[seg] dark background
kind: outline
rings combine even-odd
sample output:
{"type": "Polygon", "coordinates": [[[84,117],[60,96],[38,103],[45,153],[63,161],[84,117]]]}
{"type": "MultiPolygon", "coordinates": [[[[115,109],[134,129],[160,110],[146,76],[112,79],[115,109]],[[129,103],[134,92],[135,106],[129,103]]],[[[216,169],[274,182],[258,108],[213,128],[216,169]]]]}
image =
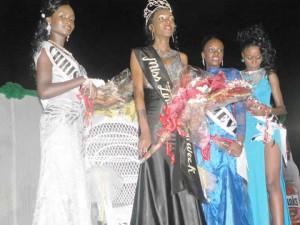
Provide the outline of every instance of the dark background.
{"type": "MultiPolygon", "coordinates": [[[[251,25],[262,22],[270,37],[274,47],[277,51],[277,62],[278,72],[284,99],[288,112],[286,123],[288,130],[288,135],[296,164],[300,166],[300,152],[298,151],[300,144],[300,55],[300,0],[178,0],[169,0],[174,12],[179,41],[180,50],[186,53],[189,58],[189,64],[201,67],[200,43],[203,36],[210,33],[218,33],[223,40],[225,47],[224,67],[234,67],[238,69],[244,69],[240,59],[240,51],[235,40],[237,31],[251,25]]],[[[144,45],[144,35],[143,31],[144,25],[143,10],[148,0],[71,0],[70,2],[76,14],[76,28],[65,47],[72,52],[75,57],[86,69],[90,77],[108,79],[128,67],[131,48],[144,45]]],[[[30,60],[30,45],[37,21],[40,17],[40,0],[0,0],[0,86],[9,81],[18,83],[27,89],[35,89],[35,81],[29,70],[30,60]]]]}

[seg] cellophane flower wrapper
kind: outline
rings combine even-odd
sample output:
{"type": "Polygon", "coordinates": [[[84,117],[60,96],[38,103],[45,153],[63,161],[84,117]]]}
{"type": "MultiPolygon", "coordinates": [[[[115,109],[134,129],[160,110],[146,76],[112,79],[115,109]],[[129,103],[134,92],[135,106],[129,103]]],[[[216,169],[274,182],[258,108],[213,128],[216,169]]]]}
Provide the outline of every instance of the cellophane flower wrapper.
{"type": "MultiPolygon", "coordinates": [[[[120,73],[114,77],[113,77],[111,81],[117,86],[118,90],[117,92],[120,99],[122,99],[122,102],[120,103],[126,103],[130,102],[133,98],[133,82],[132,82],[130,70],[127,68],[120,73]]],[[[122,106],[121,104],[120,106],[122,106]]]]}
{"type": "MultiPolygon", "coordinates": [[[[163,126],[163,127],[157,134],[159,146],[160,146],[168,139],[160,137],[163,132],[165,138],[166,136],[170,137],[172,132],[177,130],[181,136],[185,137],[188,133],[193,143],[203,151],[208,145],[211,138],[207,119],[205,114],[209,110],[211,111],[236,102],[245,100],[250,95],[252,91],[251,85],[242,80],[226,81],[226,75],[221,71],[214,76],[200,69],[193,67],[189,67],[186,73],[181,78],[179,87],[173,95],[169,104],[165,106],[164,113],[160,115],[160,120],[163,126]]],[[[150,154],[146,154],[146,158],[148,158],[160,148],[153,148],[149,150],[150,154]]],[[[158,146],[157,144],[153,146],[158,146]]]]}
{"type": "Polygon", "coordinates": [[[206,147],[208,143],[210,138],[209,135],[209,127],[207,119],[205,115],[206,110],[205,109],[207,102],[207,100],[203,98],[199,99],[193,99],[189,100],[182,114],[180,119],[183,120],[182,126],[185,127],[186,132],[189,132],[191,140],[193,144],[200,147],[200,148],[204,148],[206,147]]]}
{"type": "Polygon", "coordinates": [[[219,135],[213,135],[215,136],[211,136],[211,139],[215,142],[218,147],[224,151],[228,152],[226,153],[230,153],[229,150],[229,149],[234,140],[218,136],[219,135]]]}
{"type": "Polygon", "coordinates": [[[133,96],[133,84],[131,79],[131,75],[129,69],[125,69],[120,73],[107,82],[103,85],[97,88],[98,95],[99,100],[107,102],[107,101],[111,100],[115,100],[113,104],[105,105],[99,104],[98,105],[96,100],[94,105],[97,110],[111,110],[120,108],[124,106],[124,104],[128,103],[132,100],[133,96]]]}
{"type": "Polygon", "coordinates": [[[232,80],[234,81],[226,82],[226,86],[225,86],[217,91],[209,94],[208,99],[209,104],[207,105],[207,109],[211,110],[212,111],[216,110],[220,108],[236,102],[244,101],[245,100],[250,96],[252,92],[252,88],[250,84],[245,81],[241,80],[232,80]]]}

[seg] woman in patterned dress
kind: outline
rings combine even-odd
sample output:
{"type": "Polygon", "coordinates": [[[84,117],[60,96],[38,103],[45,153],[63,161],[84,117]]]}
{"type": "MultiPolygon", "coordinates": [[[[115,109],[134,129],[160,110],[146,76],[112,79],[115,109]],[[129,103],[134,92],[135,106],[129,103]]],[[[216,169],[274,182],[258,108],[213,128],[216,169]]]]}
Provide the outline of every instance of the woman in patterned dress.
{"type": "MultiPolygon", "coordinates": [[[[89,83],[84,69],[64,47],[65,42],[71,34],[75,26],[75,16],[73,10],[67,1],[61,0],[55,1],[46,1],[41,10],[41,16],[33,43],[33,49],[34,65],[36,72],[37,91],[43,107],[43,112],[40,121],[41,154],[40,177],[35,210],[33,221],[33,225],[90,225],[91,221],[89,195],[87,189],[84,163],[82,153],[83,134],[85,122],[85,106],[78,98],[80,86],[84,86],[89,83]]],[[[97,92],[92,87],[89,91],[92,99],[97,92]]]]}

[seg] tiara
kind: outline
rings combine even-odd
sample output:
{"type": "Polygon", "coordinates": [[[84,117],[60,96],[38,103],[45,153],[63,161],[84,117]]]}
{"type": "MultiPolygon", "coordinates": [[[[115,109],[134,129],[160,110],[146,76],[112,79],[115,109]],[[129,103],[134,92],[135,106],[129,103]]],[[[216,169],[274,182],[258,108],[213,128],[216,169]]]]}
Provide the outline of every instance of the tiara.
{"type": "Polygon", "coordinates": [[[148,0],[148,3],[145,9],[144,10],[144,18],[146,19],[146,23],[145,24],[147,25],[149,19],[153,13],[159,9],[168,9],[171,13],[172,11],[170,4],[166,1],[168,0],[148,0]]]}

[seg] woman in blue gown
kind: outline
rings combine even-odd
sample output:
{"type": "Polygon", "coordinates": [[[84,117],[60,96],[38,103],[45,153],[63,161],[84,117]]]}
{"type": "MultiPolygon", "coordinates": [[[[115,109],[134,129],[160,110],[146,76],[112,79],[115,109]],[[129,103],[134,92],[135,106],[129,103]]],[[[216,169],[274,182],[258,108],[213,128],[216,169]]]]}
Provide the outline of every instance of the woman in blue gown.
{"type": "Polygon", "coordinates": [[[241,48],[242,60],[245,64],[246,68],[241,72],[243,79],[250,83],[253,88],[252,99],[247,101],[245,149],[247,153],[249,173],[248,191],[253,215],[253,225],[270,224],[270,212],[273,225],[291,224],[287,205],[284,181],[281,168],[283,164],[281,154],[285,155],[284,151],[285,137],[285,130],[277,121],[275,115],[281,115],[285,113],[285,108],[281,92],[277,75],[274,71],[274,63],[275,51],[271,46],[269,39],[261,25],[255,25],[245,29],[238,33],[238,39],[241,48]],[[275,103],[275,107],[272,107],[270,103],[271,93],[275,103]]]}
{"type": "MultiPolygon", "coordinates": [[[[206,115],[207,117],[211,136],[217,135],[222,138],[226,138],[234,140],[227,151],[221,149],[214,141],[210,140],[210,159],[206,159],[201,153],[201,149],[197,149],[197,159],[198,165],[205,174],[209,173],[216,178],[216,183],[213,189],[207,193],[208,202],[202,204],[203,209],[207,223],[211,225],[246,225],[251,224],[248,215],[246,187],[242,176],[237,172],[237,158],[242,154],[245,131],[245,102],[236,102],[206,115]],[[233,110],[235,113],[235,119],[233,116],[233,110]]],[[[217,75],[220,71],[225,74],[228,81],[241,78],[239,71],[235,69],[223,68],[219,67],[223,63],[224,47],[222,42],[217,38],[213,36],[208,36],[203,40],[202,61],[207,71],[213,75],[217,75]]]]}

